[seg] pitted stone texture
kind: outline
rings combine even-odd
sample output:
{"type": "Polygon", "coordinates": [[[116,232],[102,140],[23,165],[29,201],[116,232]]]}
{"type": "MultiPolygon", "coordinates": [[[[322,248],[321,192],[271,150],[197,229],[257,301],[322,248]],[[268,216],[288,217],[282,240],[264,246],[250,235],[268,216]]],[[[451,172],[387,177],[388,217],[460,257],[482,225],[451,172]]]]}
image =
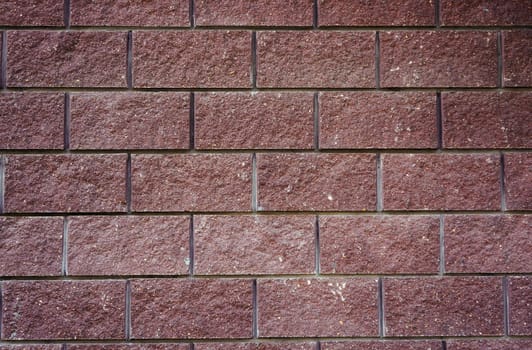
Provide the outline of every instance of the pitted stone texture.
{"type": "Polygon", "coordinates": [[[440,5],[441,23],[442,26],[500,26],[523,25],[532,25],[532,19],[530,15],[532,12],[532,4],[530,1],[516,0],[473,0],[463,1],[443,0],[440,5]]]}
{"type": "Polygon", "coordinates": [[[522,277],[510,277],[508,281],[509,314],[509,335],[523,335],[530,336],[532,333],[532,276],[524,276],[522,277]]]}
{"type": "Polygon", "coordinates": [[[61,344],[55,344],[37,345],[33,345],[26,344],[22,345],[8,345],[0,346],[0,350],[62,350],[63,348],[61,344]]]}
{"type": "Polygon", "coordinates": [[[532,30],[517,30],[515,31],[511,31],[503,32],[503,85],[506,87],[528,87],[532,86],[532,76],[530,73],[532,70],[532,30]]]}
{"type": "Polygon", "coordinates": [[[532,339],[496,339],[474,340],[459,340],[453,339],[451,340],[447,340],[447,350],[515,350],[532,349],[532,339]]]}
{"type": "Polygon", "coordinates": [[[147,343],[137,344],[118,344],[88,344],[76,345],[69,344],[66,349],[69,350],[190,350],[190,346],[187,344],[151,344],[147,343]]]}
{"type": "Polygon", "coordinates": [[[505,173],[506,205],[508,210],[532,210],[532,153],[528,152],[526,153],[508,153],[504,155],[505,169],[505,173]]]}
{"type": "Polygon", "coordinates": [[[195,350],[316,350],[316,344],[309,342],[283,342],[281,343],[197,343],[193,346],[195,350]]]}
{"type": "Polygon", "coordinates": [[[321,350],[394,350],[398,349],[403,350],[441,350],[441,341],[416,341],[382,340],[380,341],[353,341],[331,342],[321,342],[321,350]]]}
{"type": "Polygon", "coordinates": [[[0,11],[0,26],[64,26],[64,9],[63,11],[64,0],[2,0],[0,11]]]}

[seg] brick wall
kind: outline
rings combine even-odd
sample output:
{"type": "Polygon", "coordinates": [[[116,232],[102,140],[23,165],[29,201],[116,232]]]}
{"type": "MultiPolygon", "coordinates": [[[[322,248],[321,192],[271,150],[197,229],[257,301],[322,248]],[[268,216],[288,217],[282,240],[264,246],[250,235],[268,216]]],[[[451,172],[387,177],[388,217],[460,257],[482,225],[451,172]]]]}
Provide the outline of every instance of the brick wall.
{"type": "Polygon", "coordinates": [[[221,349],[260,350],[532,349],[532,2],[528,0],[191,0],[3,0],[0,4],[1,80],[0,103],[0,349],[81,350],[208,350],[221,349]]]}

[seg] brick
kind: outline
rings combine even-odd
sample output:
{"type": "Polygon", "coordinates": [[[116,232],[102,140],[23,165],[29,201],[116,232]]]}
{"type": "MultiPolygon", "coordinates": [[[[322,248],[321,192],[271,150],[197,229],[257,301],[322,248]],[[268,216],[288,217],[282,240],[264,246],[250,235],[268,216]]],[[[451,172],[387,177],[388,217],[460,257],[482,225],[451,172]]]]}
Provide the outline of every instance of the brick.
{"type": "Polygon", "coordinates": [[[111,212],[125,211],[126,207],[125,188],[126,155],[11,155],[5,157],[5,204],[4,211],[9,212],[94,212],[98,211],[111,212]]]}
{"type": "Polygon", "coordinates": [[[64,95],[57,93],[2,93],[0,97],[0,148],[7,149],[63,149],[64,134],[64,128],[63,124],[64,116],[64,95]]]}
{"type": "Polygon", "coordinates": [[[441,350],[441,341],[408,341],[387,340],[383,341],[355,341],[321,342],[321,350],[393,350],[397,349],[406,350],[441,350]]]}
{"type": "Polygon", "coordinates": [[[167,275],[188,274],[189,268],[189,217],[154,216],[79,216],[70,218],[68,229],[68,275],[167,275]]]}
{"type": "Polygon", "coordinates": [[[258,328],[260,337],[337,337],[360,336],[378,336],[377,289],[377,280],[362,278],[350,278],[319,279],[311,278],[309,279],[290,279],[258,280],[258,328]]]}
{"type": "Polygon", "coordinates": [[[267,93],[201,93],[196,95],[195,104],[195,147],[200,149],[313,149],[313,95],[308,93],[267,93]]]}
{"type": "Polygon", "coordinates": [[[387,336],[486,336],[503,334],[503,310],[502,287],[501,279],[497,277],[450,277],[446,278],[418,278],[384,279],[385,331],[387,336]]]}
{"type": "Polygon", "coordinates": [[[532,127],[528,121],[532,119],[532,112],[529,107],[532,102],[532,93],[526,92],[507,92],[503,93],[491,92],[454,92],[442,94],[443,147],[449,148],[532,148],[532,127]]]}
{"type": "Polygon", "coordinates": [[[439,268],[439,219],[434,216],[320,216],[320,260],[322,273],[359,274],[410,274],[437,273],[439,268]]]}
{"type": "Polygon", "coordinates": [[[132,336],[139,339],[152,338],[212,338],[250,338],[252,334],[252,282],[248,280],[220,280],[208,279],[194,280],[175,280],[134,280],[131,285],[132,291],[131,302],[132,336]]]}
{"type": "Polygon", "coordinates": [[[386,87],[495,87],[497,80],[497,38],[495,32],[451,31],[395,31],[380,33],[381,86],[386,87]]]}
{"type": "Polygon", "coordinates": [[[126,46],[127,34],[123,32],[105,32],[101,31],[93,32],[10,31],[7,35],[8,39],[7,47],[7,85],[11,87],[126,87],[126,46]]]}
{"type": "Polygon", "coordinates": [[[2,5],[0,9],[0,26],[64,26],[64,12],[63,10],[64,0],[2,0],[2,5]]]}
{"type": "Polygon", "coordinates": [[[450,350],[517,350],[528,349],[532,348],[532,339],[484,339],[482,340],[447,340],[447,349],[450,350]]]}
{"type": "Polygon", "coordinates": [[[0,217],[0,245],[2,252],[0,256],[0,276],[56,276],[61,274],[62,251],[63,227],[63,218],[13,217],[0,217]]]}
{"type": "Polygon", "coordinates": [[[138,211],[245,211],[251,209],[251,178],[252,172],[250,155],[244,154],[181,154],[179,155],[133,155],[132,160],[132,207],[138,211]]]}
{"type": "Polygon", "coordinates": [[[154,26],[187,27],[190,25],[189,16],[189,1],[185,0],[164,0],[152,1],[116,0],[79,0],[71,3],[71,25],[76,26],[154,26]]]}
{"type": "Polygon", "coordinates": [[[305,342],[284,342],[280,343],[197,343],[193,346],[195,350],[316,350],[316,346],[315,343],[305,342]]]}
{"type": "Polygon", "coordinates": [[[73,94],[71,98],[71,128],[70,144],[73,149],[189,149],[189,95],[185,93],[164,92],[148,93],[127,92],[123,93],[104,92],[106,93],[91,93],[73,94]]]}
{"type": "Polygon", "coordinates": [[[246,31],[211,31],[167,31],[133,32],[133,78],[135,87],[150,88],[242,88],[251,87],[251,33],[246,31]]]}
{"type": "Polygon", "coordinates": [[[532,69],[532,30],[523,30],[519,31],[511,31],[503,32],[503,85],[507,87],[532,86],[532,78],[529,73],[532,69]]]}
{"type": "Polygon", "coordinates": [[[314,243],[315,237],[314,216],[229,216],[225,215],[207,216],[203,215],[194,217],[194,253],[195,263],[194,270],[196,274],[220,275],[243,274],[294,274],[315,273],[315,250],[314,243]]]}
{"type": "Polygon", "coordinates": [[[320,26],[433,26],[435,23],[435,11],[433,1],[427,0],[379,0],[375,1],[355,0],[319,0],[318,5],[319,13],[318,18],[320,26]]]}
{"type": "Polygon", "coordinates": [[[35,339],[124,339],[125,301],[125,283],[118,281],[4,281],[2,284],[3,310],[2,339],[16,340],[35,339]]]}
{"type": "Polygon", "coordinates": [[[59,344],[35,345],[31,345],[26,344],[22,345],[10,345],[0,346],[0,350],[61,350],[63,345],[59,344]]]}
{"type": "Polygon", "coordinates": [[[472,0],[464,2],[453,0],[443,0],[440,5],[441,21],[441,26],[500,26],[523,25],[528,25],[532,24],[530,14],[532,11],[532,5],[529,1],[515,0],[472,0]]]}
{"type": "Polygon", "coordinates": [[[375,156],[368,154],[259,154],[257,158],[258,178],[258,202],[260,210],[292,211],[303,210],[329,211],[364,210],[373,210],[376,205],[376,168],[375,156]]]}
{"type": "Polygon", "coordinates": [[[313,10],[313,4],[312,0],[225,0],[197,0],[195,3],[195,11],[196,25],[203,26],[312,26],[313,10]]]}
{"type": "Polygon", "coordinates": [[[532,260],[532,242],[529,237],[532,230],[532,218],[525,215],[454,215],[445,217],[445,262],[446,272],[459,273],[494,273],[531,272],[532,268],[529,264],[532,260]]]}
{"type": "Polygon", "coordinates": [[[264,87],[303,88],[308,87],[338,88],[361,87],[375,87],[375,32],[322,32],[282,31],[271,31],[257,33],[257,86],[264,87]]]}
{"type": "Polygon", "coordinates": [[[522,277],[510,277],[508,281],[509,314],[509,335],[532,335],[532,277],[528,276],[524,276],[522,277]]]}
{"type": "Polygon", "coordinates": [[[341,93],[321,93],[319,100],[320,122],[320,148],[413,148],[437,148],[436,112],[436,95],[427,93],[390,93],[368,92],[343,92],[341,93]]]}
{"type": "Polygon", "coordinates": [[[504,155],[505,171],[505,194],[506,206],[508,210],[532,210],[532,153],[526,152],[528,153],[508,153],[504,155]]]}
{"type": "Polygon", "coordinates": [[[141,345],[137,344],[115,344],[97,344],[67,345],[66,349],[69,350],[189,350],[190,348],[188,344],[154,344],[142,343],[141,345]]]}
{"type": "Polygon", "coordinates": [[[383,205],[386,210],[493,210],[500,209],[500,165],[499,156],[488,154],[385,154],[383,158],[383,205]]]}

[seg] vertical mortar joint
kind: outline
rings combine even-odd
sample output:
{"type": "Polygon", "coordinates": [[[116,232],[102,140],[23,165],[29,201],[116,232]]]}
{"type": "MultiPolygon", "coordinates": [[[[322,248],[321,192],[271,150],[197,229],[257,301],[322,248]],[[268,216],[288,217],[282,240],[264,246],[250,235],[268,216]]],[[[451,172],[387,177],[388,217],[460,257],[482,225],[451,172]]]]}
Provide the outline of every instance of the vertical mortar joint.
{"type": "Polygon", "coordinates": [[[258,339],[259,334],[258,331],[258,294],[257,283],[257,279],[254,279],[252,283],[252,306],[253,312],[252,319],[253,317],[252,324],[252,334],[254,339],[258,339]]]}
{"type": "Polygon", "coordinates": [[[194,92],[191,92],[189,96],[189,109],[190,107],[189,114],[189,147],[190,151],[194,151],[195,147],[195,96],[194,92]]]}
{"type": "Polygon", "coordinates": [[[193,29],[194,29],[196,25],[195,22],[195,2],[194,0],[190,0],[189,3],[189,16],[190,28],[193,29]]]}
{"type": "Polygon", "coordinates": [[[61,273],[64,278],[68,275],[68,233],[69,219],[66,215],[63,219],[63,230],[62,251],[62,260],[61,273]]]}
{"type": "Polygon", "coordinates": [[[64,25],[67,30],[70,29],[71,15],[71,7],[70,0],[65,0],[64,3],[64,9],[63,7],[64,13],[64,25]]]}
{"type": "Polygon", "coordinates": [[[126,199],[127,213],[130,214],[132,213],[132,158],[131,153],[127,153],[126,172],[126,199]]]}
{"type": "Polygon", "coordinates": [[[442,276],[445,274],[445,239],[444,234],[445,228],[444,215],[442,214],[440,215],[439,216],[439,244],[440,248],[439,255],[440,259],[439,266],[439,275],[442,276]]]}
{"type": "Polygon", "coordinates": [[[376,153],[376,188],[377,208],[377,212],[382,212],[383,210],[383,189],[382,168],[382,158],[380,153],[376,153]]]}
{"type": "Polygon", "coordinates": [[[318,16],[319,12],[318,5],[318,0],[313,0],[313,16],[312,23],[313,29],[318,29],[319,25],[319,21],[318,16]]]}
{"type": "Polygon", "coordinates": [[[6,163],[4,155],[0,155],[0,214],[4,213],[4,205],[5,185],[5,163],[6,163]]]}
{"type": "Polygon", "coordinates": [[[440,151],[443,149],[443,129],[442,108],[442,104],[441,93],[439,90],[436,94],[436,120],[437,142],[437,150],[440,151]]]}
{"type": "Polygon", "coordinates": [[[509,305],[508,284],[508,277],[504,276],[502,281],[503,297],[503,310],[504,314],[503,318],[504,326],[504,335],[507,336],[509,335],[510,324],[509,305]]]}
{"type": "Polygon", "coordinates": [[[258,210],[258,189],[257,168],[257,160],[256,153],[252,153],[252,178],[251,199],[251,204],[252,210],[255,214],[258,210]]]}
{"type": "Polygon", "coordinates": [[[315,270],[316,276],[319,276],[321,272],[321,263],[320,256],[321,252],[320,247],[320,232],[319,215],[316,215],[315,220],[315,270]]]}
{"type": "Polygon", "coordinates": [[[131,340],[131,284],[130,279],[126,280],[125,301],[125,332],[126,340],[131,340]]]}
{"type": "Polygon", "coordinates": [[[381,338],[385,337],[385,330],[384,309],[384,292],[383,281],[382,277],[378,277],[378,313],[379,333],[379,337],[381,338]]]}
{"type": "Polygon", "coordinates": [[[1,36],[2,40],[2,44],[0,48],[0,59],[1,57],[0,66],[0,87],[3,89],[7,89],[7,33],[6,31],[2,31],[1,36]]]}
{"type": "Polygon", "coordinates": [[[501,203],[501,211],[505,212],[507,210],[506,197],[506,193],[505,172],[505,160],[504,153],[500,151],[500,183],[501,203]]]}
{"type": "Polygon", "coordinates": [[[69,152],[70,148],[70,143],[71,115],[71,104],[70,93],[66,92],[64,96],[64,151],[69,152]]]}
{"type": "Polygon", "coordinates": [[[194,265],[195,263],[194,258],[195,260],[194,253],[194,244],[195,246],[194,239],[194,215],[190,214],[189,233],[189,277],[195,276],[194,275],[194,265]]]}

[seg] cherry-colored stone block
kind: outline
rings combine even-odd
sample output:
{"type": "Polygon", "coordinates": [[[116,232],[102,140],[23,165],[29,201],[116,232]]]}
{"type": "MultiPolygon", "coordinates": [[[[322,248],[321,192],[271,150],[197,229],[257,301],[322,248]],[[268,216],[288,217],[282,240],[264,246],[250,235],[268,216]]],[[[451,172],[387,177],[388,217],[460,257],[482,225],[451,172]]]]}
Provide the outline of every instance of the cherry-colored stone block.
{"type": "Polygon", "coordinates": [[[532,12],[532,5],[529,1],[515,0],[470,0],[466,1],[446,0],[441,0],[440,5],[441,26],[499,26],[528,25],[532,25],[532,19],[530,15],[532,12]]]}
{"type": "Polygon", "coordinates": [[[509,153],[504,155],[505,171],[505,196],[507,209],[512,210],[532,210],[532,153],[527,152],[525,153],[509,153]]]}
{"type": "Polygon", "coordinates": [[[378,341],[355,341],[321,342],[321,350],[394,350],[398,349],[405,350],[441,350],[441,342],[437,341],[409,341],[387,340],[382,340],[378,341]]]}
{"type": "Polygon", "coordinates": [[[457,340],[455,339],[447,341],[447,350],[519,350],[528,349],[532,348],[532,339],[513,339],[495,339],[473,340],[457,340]]]}
{"type": "Polygon", "coordinates": [[[532,77],[530,73],[532,70],[532,30],[517,30],[513,31],[507,31],[502,33],[503,41],[503,85],[506,87],[527,87],[532,86],[532,77]]]}
{"type": "Polygon", "coordinates": [[[508,281],[509,316],[509,335],[517,335],[530,336],[532,333],[532,276],[523,276],[521,277],[510,277],[508,281]]]}
{"type": "Polygon", "coordinates": [[[63,11],[64,0],[3,0],[0,9],[0,26],[64,26],[64,9],[63,11]]]}

